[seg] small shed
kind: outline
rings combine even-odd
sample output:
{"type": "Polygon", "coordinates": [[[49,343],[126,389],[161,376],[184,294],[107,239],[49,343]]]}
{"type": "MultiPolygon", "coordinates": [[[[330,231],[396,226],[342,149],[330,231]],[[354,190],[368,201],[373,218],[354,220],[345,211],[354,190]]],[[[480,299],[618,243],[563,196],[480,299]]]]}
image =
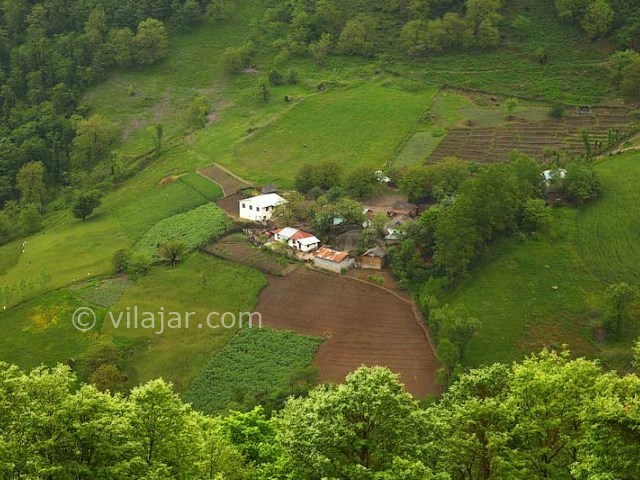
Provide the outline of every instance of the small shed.
{"type": "Polygon", "coordinates": [[[313,262],[316,267],[331,271],[337,273],[347,270],[353,267],[354,263],[354,259],[349,256],[348,252],[338,251],[333,250],[326,247],[322,247],[317,250],[313,257],[313,262]]]}
{"type": "Polygon", "coordinates": [[[385,249],[381,247],[377,246],[368,250],[364,252],[360,259],[360,264],[361,268],[366,269],[370,269],[381,270],[384,265],[387,253],[385,249]]]}
{"type": "Polygon", "coordinates": [[[265,195],[266,194],[270,194],[277,193],[278,189],[275,185],[271,184],[268,184],[261,187],[261,194],[265,195]]]}

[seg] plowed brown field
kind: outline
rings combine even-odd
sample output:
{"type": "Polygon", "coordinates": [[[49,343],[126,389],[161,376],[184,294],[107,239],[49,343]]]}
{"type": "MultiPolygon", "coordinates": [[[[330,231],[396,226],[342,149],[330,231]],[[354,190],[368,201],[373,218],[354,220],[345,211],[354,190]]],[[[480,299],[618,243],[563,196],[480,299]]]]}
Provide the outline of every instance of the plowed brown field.
{"type": "Polygon", "coordinates": [[[270,277],[268,286],[262,291],[257,309],[261,313],[265,326],[291,330],[310,335],[327,337],[314,359],[314,366],[318,368],[320,381],[340,382],[350,372],[362,365],[372,366],[376,365],[385,366],[399,374],[408,391],[418,397],[439,392],[435,377],[438,364],[423,329],[416,320],[411,303],[382,288],[350,278],[316,272],[303,267],[284,277],[270,277]]]}

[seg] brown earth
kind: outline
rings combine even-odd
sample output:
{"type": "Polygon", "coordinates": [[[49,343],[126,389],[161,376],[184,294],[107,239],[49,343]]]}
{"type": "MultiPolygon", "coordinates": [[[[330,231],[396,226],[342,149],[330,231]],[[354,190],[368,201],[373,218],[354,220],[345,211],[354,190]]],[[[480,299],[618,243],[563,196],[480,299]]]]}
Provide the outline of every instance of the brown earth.
{"type": "Polygon", "coordinates": [[[241,233],[235,233],[219,240],[205,250],[210,253],[221,258],[234,262],[246,265],[272,275],[285,275],[289,273],[299,266],[299,264],[291,263],[281,263],[275,253],[268,252],[261,248],[252,244],[249,240],[247,236],[241,233]]]}
{"type": "Polygon", "coordinates": [[[291,330],[310,335],[327,337],[315,357],[313,364],[319,370],[319,381],[342,382],[347,374],[362,365],[372,366],[377,365],[385,366],[399,374],[408,391],[418,397],[440,393],[435,377],[438,364],[423,327],[417,322],[411,301],[396,295],[391,291],[351,278],[318,272],[305,268],[300,268],[284,277],[270,277],[268,285],[261,293],[257,308],[266,326],[291,330]]]}
{"type": "Polygon", "coordinates": [[[236,193],[238,194],[229,195],[222,198],[216,201],[217,205],[228,213],[231,217],[238,217],[239,213],[239,201],[250,196],[242,193],[236,193]]]}

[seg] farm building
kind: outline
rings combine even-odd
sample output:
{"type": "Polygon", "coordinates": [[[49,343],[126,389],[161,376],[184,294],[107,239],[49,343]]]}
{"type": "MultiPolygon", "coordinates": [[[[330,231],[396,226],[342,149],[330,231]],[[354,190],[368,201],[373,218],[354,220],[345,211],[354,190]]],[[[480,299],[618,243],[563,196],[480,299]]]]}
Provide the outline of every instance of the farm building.
{"type": "Polygon", "coordinates": [[[313,261],[315,266],[327,270],[339,273],[352,267],[354,263],[354,259],[350,257],[348,253],[332,250],[326,247],[322,247],[314,254],[313,261]]]}
{"type": "Polygon", "coordinates": [[[547,187],[556,181],[564,179],[567,173],[565,169],[556,169],[554,170],[547,170],[543,171],[541,175],[544,177],[544,181],[547,187]]]}
{"type": "Polygon", "coordinates": [[[385,261],[387,251],[383,248],[378,246],[368,250],[364,252],[360,259],[360,267],[364,269],[375,269],[379,270],[383,268],[385,261]]]}
{"type": "Polygon", "coordinates": [[[318,238],[311,234],[291,227],[286,227],[274,231],[274,240],[282,242],[286,242],[288,246],[302,252],[309,252],[319,248],[321,242],[318,238]]]}
{"type": "Polygon", "coordinates": [[[387,215],[391,217],[402,216],[415,217],[418,212],[418,205],[408,202],[400,201],[394,204],[393,207],[387,210],[387,215]]]}
{"type": "Polygon", "coordinates": [[[405,235],[406,231],[405,224],[414,220],[408,216],[404,215],[398,215],[393,217],[386,227],[387,231],[387,235],[385,236],[385,240],[392,243],[398,241],[405,235]]]}
{"type": "Polygon", "coordinates": [[[239,217],[242,218],[254,221],[265,221],[271,219],[274,210],[276,206],[287,202],[284,198],[275,193],[260,195],[245,199],[239,201],[239,217]]]}

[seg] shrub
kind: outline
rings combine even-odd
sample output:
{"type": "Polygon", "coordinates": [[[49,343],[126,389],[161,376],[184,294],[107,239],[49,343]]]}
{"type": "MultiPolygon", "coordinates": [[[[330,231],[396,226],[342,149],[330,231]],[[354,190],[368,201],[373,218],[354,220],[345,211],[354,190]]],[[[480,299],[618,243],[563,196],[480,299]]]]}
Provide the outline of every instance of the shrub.
{"type": "Polygon", "coordinates": [[[290,69],[287,75],[287,83],[291,85],[297,84],[299,80],[298,78],[298,74],[297,70],[294,69],[290,69]]]}
{"type": "Polygon", "coordinates": [[[279,86],[284,84],[285,83],[285,79],[284,75],[277,70],[275,69],[274,69],[269,72],[268,77],[269,83],[273,86],[279,86]]]}
{"type": "Polygon", "coordinates": [[[118,250],[113,254],[112,259],[112,263],[114,270],[115,274],[121,274],[127,271],[131,255],[131,249],[127,248],[123,248],[118,250]]]}
{"type": "Polygon", "coordinates": [[[529,199],[525,202],[521,222],[521,227],[526,231],[531,233],[545,230],[548,226],[550,222],[550,210],[546,205],[544,200],[540,199],[529,199]]]}
{"type": "Polygon", "coordinates": [[[565,106],[562,102],[558,101],[553,104],[549,111],[549,117],[553,119],[557,119],[558,120],[563,118],[565,114],[565,106]]]}
{"type": "Polygon", "coordinates": [[[132,253],[132,254],[127,264],[127,273],[135,277],[145,276],[149,271],[151,266],[152,261],[150,257],[146,255],[138,253],[132,253]]]}
{"type": "Polygon", "coordinates": [[[567,172],[563,186],[563,191],[571,201],[575,202],[579,205],[595,200],[599,196],[601,189],[601,180],[599,174],[591,167],[587,165],[577,164],[572,164],[567,168],[567,172]]]}

